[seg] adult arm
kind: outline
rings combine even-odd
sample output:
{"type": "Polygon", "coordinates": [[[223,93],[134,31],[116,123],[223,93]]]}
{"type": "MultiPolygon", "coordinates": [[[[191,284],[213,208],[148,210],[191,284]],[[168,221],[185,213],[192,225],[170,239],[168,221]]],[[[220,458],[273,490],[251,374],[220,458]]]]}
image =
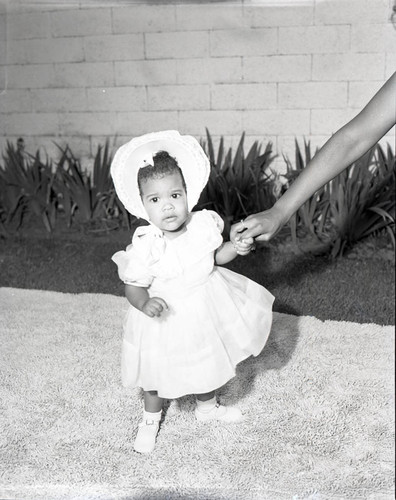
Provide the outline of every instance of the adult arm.
{"type": "Polygon", "coordinates": [[[358,115],[340,129],[329,139],[308,164],[291,186],[269,210],[247,217],[244,221],[233,226],[231,232],[232,239],[237,237],[237,233],[243,232],[243,238],[253,237],[257,240],[267,241],[273,237],[298,209],[305,202],[320,188],[362,156],[386,134],[396,122],[396,71],[368,103],[358,115]]]}

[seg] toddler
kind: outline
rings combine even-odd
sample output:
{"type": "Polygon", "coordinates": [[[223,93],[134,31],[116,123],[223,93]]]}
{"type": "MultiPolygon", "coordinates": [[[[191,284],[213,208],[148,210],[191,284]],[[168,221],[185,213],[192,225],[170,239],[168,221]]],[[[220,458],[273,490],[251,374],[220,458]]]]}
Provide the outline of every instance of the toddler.
{"type": "Polygon", "coordinates": [[[247,278],[215,264],[226,264],[238,255],[247,255],[252,248],[253,239],[222,242],[223,221],[217,213],[207,210],[191,212],[208,180],[210,168],[209,160],[198,142],[192,136],[181,136],[177,131],[165,131],[145,135],[134,139],[117,150],[110,169],[117,194],[129,212],[148,221],[150,225],[137,228],[127,249],[116,253],[112,258],[117,265],[120,278],[125,284],[125,293],[130,305],[124,323],[121,366],[123,386],[143,388],[144,398],[143,418],[139,426],[134,445],[135,452],[148,453],[154,449],[161,419],[164,399],[174,399],[191,394],[196,395],[195,418],[200,421],[240,422],[243,417],[239,409],[217,403],[215,391],[235,376],[236,365],[251,355],[257,356],[264,347],[271,328],[273,295],[265,289],[247,278]]]}

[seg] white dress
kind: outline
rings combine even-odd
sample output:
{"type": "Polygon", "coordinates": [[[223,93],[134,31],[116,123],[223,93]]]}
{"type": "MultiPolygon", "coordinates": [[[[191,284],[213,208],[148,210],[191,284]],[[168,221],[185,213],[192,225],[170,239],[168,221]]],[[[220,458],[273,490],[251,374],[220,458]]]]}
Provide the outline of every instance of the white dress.
{"type": "Polygon", "coordinates": [[[149,296],[163,298],[170,308],[159,317],[151,318],[132,306],[128,310],[124,323],[121,365],[121,375],[123,386],[140,387],[146,391],[157,391],[160,397],[172,399],[189,394],[207,393],[220,387],[235,376],[236,365],[251,355],[257,356],[263,348],[269,335],[272,321],[273,295],[263,287],[249,279],[232,271],[214,265],[214,252],[222,243],[223,220],[214,212],[204,210],[190,213],[185,232],[171,241],[163,236],[161,231],[152,225],[140,227],[135,231],[132,242],[125,251],[116,252],[111,259],[117,264],[120,279],[130,285],[148,287],[149,296]]]}

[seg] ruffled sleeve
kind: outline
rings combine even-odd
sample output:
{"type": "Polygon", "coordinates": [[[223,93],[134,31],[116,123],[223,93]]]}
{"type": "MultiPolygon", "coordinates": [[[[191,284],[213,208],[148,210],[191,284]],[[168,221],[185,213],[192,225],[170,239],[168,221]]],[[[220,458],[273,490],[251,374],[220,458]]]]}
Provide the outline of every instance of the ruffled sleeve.
{"type": "Polygon", "coordinates": [[[220,215],[215,212],[216,211],[208,210],[203,211],[206,212],[212,219],[215,224],[217,230],[220,234],[223,232],[224,228],[224,222],[220,215]]]}
{"type": "Polygon", "coordinates": [[[116,252],[112,257],[118,268],[118,274],[121,280],[126,284],[143,287],[149,287],[154,279],[153,273],[151,267],[153,263],[159,258],[162,252],[163,240],[151,226],[144,226],[136,229],[132,239],[132,243],[123,251],[116,252]]]}
{"type": "Polygon", "coordinates": [[[192,217],[190,227],[192,249],[190,249],[191,253],[199,257],[209,252],[213,252],[223,243],[222,232],[224,227],[224,223],[221,217],[215,212],[211,210],[204,209],[200,211],[192,212],[192,217]]]}

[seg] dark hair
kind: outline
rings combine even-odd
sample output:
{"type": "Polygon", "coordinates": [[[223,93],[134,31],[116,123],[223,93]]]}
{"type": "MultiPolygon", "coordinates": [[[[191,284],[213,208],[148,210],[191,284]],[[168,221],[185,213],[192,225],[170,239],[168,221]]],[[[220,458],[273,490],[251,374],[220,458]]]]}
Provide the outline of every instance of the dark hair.
{"type": "Polygon", "coordinates": [[[185,180],[182,172],[175,158],[169,155],[168,151],[158,151],[153,157],[153,165],[149,165],[139,168],[137,178],[140,195],[142,195],[142,188],[141,190],[142,183],[150,179],[159,179],[167,175],[173,174],[177,172],[180,174],[182,181],[183,187],[187,192],[185,180]]]}

